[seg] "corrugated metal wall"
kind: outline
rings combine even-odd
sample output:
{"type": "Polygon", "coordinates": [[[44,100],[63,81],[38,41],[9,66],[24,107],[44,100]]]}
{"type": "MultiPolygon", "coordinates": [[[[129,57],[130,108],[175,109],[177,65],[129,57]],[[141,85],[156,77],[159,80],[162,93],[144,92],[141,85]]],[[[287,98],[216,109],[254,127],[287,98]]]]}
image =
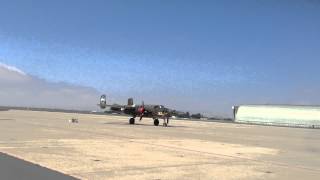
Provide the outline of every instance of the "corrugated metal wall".
{"type": "Polygon", "coordinates": [[[239,106],[235,112],[235,122],[248,123],[258,124],[273,125],[288,126],[301,127],[320,128],[320,106],[290,106],[256,105],[242,105],[244,106],[239,106]]]}

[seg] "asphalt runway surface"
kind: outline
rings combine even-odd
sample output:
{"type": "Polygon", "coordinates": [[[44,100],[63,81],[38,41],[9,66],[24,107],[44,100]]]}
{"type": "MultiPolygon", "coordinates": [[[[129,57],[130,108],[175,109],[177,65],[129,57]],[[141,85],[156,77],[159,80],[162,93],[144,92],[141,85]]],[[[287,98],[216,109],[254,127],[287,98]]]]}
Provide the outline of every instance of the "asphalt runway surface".
{"type": "Polygon", "coordinates": [[[20,180],[24,179],[37,180],[58,180],[56,179],[63,180],[74,180],[75,178],[63,174],[31,163],[16,158],[3,153],[0,153],[0,179],[9,180],[20,180]]]}
{"type": "MultiPolygon", "coordinates": [[[[152,119],[144,119],[135,125],[128,125],[128,117],[120,116],[82,114],[12,110],[0,112],[0,152],[4,153],[49,169],[81,179],[320,179],[320,129],[291,128],[227,123],[171,120],[169,127],[153,126],[152,119]],[[71,118],[77,118],[80,123],[69,123],[71,118]]],[[[13,169],[18,173],[21,169],[13,169]]]]}

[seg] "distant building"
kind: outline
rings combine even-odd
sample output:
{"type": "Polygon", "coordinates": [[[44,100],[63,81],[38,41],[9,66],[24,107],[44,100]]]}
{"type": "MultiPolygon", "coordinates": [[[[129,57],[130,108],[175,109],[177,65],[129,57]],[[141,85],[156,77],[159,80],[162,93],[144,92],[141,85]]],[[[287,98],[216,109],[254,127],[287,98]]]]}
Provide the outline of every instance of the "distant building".
{"type": "Polygon", "coordinates": [[[233,106],[234,120],[235,122],[244,123],[260,124],[269,125],[286,126],[299,127],[320,128],[320,106],[305,106],[283,105],[243,105],[239,106],[233,106]]]}

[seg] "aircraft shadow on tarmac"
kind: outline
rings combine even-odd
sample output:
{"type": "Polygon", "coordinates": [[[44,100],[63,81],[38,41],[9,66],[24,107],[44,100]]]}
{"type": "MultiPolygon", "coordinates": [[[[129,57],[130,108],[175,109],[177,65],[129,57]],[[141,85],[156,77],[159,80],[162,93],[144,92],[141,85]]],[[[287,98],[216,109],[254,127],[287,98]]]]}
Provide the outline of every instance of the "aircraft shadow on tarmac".
{"type": "MultiPolygon", "coordinates": [[[[132,126],[147,126],[151,127],[149,126],[155,126],[152,124],[143,124],[137,123],[133,125],[128,123],[122,122],[106,122],[102,124],[117,125],[132,126]]],[[[168,125],[167,127],[174,128],[186,128],[187,126],[172,125],[168,125]]],[[[160,123],[159,126],[162,126],[160,123]]]]}
{"type": "Polygon", "coordinates": [[[42,179],[53,180],[59,179],[63,180],[76,180],[76,178],[61,173],[32,163],[26,161],[9,155],[4,153],[0,153],[0,179],[4,179],[17,180],[23,179],[44,180],[42,179]]]}

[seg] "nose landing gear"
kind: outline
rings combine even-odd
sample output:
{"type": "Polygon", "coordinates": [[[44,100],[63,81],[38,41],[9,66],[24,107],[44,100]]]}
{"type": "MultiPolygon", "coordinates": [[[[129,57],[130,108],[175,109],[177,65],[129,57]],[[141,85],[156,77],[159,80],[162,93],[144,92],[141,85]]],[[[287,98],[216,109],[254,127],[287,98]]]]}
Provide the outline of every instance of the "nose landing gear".
{"type": "Polygon", "coordinates": [[[166,127],[168,126],[169,122],[169,118],[167,117],[164,118],[163,126],[166,127]]]}

